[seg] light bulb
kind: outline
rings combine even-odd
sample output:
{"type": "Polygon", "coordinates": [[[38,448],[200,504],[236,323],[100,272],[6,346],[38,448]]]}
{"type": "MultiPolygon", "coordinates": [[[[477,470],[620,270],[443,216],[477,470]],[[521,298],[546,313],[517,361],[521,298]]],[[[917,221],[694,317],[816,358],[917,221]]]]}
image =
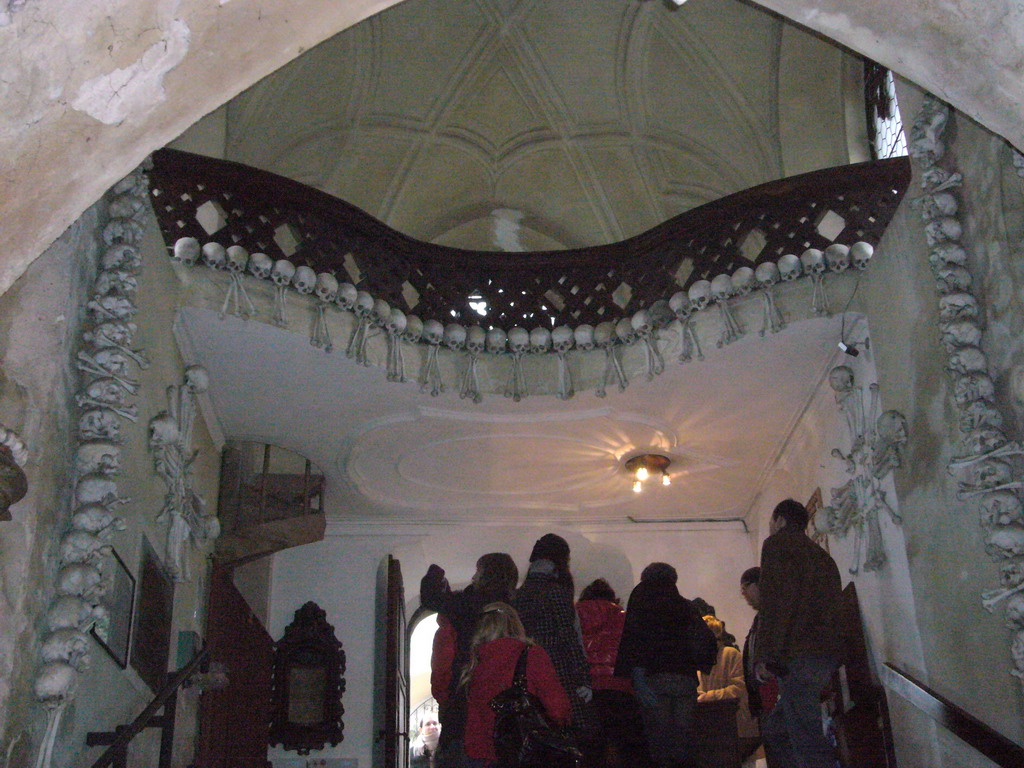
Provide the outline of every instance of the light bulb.
{"type": "Polygon", "coordinates": [[[665,486],[670,486],[671,484],[670,475],[669,477],[668,473],[663,473],[662,480],[662,485],[665,486]]]}
{"type": "Polygon", "coordinates": [[[634,493],[640,493],[642,489],[642,483],[638,480],[633,483],[632,489],[634,493]]]}
{"type": "Polygon", "coordinates": [[[642,466],[637,469],[635,474],[637,481],[645,481],[649,478],[649,473],[647,467],[642,466]]]}

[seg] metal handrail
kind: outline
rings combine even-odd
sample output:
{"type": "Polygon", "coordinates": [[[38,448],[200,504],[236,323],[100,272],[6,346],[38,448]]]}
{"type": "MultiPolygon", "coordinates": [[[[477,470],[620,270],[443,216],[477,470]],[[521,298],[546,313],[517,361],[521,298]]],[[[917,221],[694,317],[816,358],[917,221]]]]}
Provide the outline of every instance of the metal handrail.
{"type": "Polygon", "coordinates": [[[125,755],[128,746],[135,736],[147,727],[173,728],[173,723],[165,720],[173,718],[173,712],[165,712],[163,719],[156,717],[156,712],[167,704],[186,680],[193,675],[210,656],[212,647],[207,646],[194,655],[188,663],[172,675],[150,703],[129,725],[117,727],[114,732],[87,734],[87,746],[97,746],[105,743],[110,745],[92,765],[92,768],[106,768],[114,764],[114,760],[125,755]]]}
{"type": "Polygon", "coordinates": [[[1024,768],[1024,748],[999,733],[909,674],[886,662],[882,670],[882,681],[886,688],[905,699],[946,729],[1001,768],[1024,768]]]}

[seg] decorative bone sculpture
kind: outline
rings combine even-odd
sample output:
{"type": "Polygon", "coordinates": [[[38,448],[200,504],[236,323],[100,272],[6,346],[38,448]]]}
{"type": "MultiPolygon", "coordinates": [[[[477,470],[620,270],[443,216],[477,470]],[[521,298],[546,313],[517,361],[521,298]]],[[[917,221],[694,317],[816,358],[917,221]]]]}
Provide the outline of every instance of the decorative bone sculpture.
{"type": "Polygon", "coordinates": [[[191,447],[194,422],[197,410],[196,396],[208,388],[208,375],[201,366],[189,366],[185,371],[182,385],[167,387],[168,410],[158,413],[150,422],[150,449],[154,456],[155,470],[167,486],[164,507],[157,519],[168,523],[167,561],[175,579],[182,582],[189,579],[188,558],[184,548],[190,539],[194,543],[216,537],[220,527],[215,517],[206,513],[204,500],[193,488],[191,465],[195,457],[191,447]]]}
{"type": "Polygon", "coordinates": [[[879,391],[876,383],[865,390],[856,384],[854,370],[842,364],[830,372],[829,382],[834,391],[837,405],[844,418],[851,448],[847,454],[837,447],[831,454],[844,462],[845,471],[853,477],[843,487],[832,489],[832,505],[824,510],[827,532],[844,536],[852,529],[856,529],[853,563],[849,572],[857,574],[861,567],[861,549],[865,539],[867,544],[862,568],[868,571],[881,569],[886,560],[880,522],[881,513],[886,511],[894,524],[901,524],[901,517],[889,503],[881,483],[892,471],[903,464],[902,450],[907,442],[906,419],[898,412],[892,410],[879,414],[879,391]],[[870,400],[865,406],[865,394],[870,400]]]}
{"type": "Polygon", "coordinates": [[[624,391],[629,383],[616,350],[616,339],[615,324],[607,320],[597,325],[594,331],[595,344],[605,352],[606,359],[604,372],[595,392],[596,396],[602,398],[606,396],[606,386],[613,376],[617,380],[620,391],[624,391]]]}

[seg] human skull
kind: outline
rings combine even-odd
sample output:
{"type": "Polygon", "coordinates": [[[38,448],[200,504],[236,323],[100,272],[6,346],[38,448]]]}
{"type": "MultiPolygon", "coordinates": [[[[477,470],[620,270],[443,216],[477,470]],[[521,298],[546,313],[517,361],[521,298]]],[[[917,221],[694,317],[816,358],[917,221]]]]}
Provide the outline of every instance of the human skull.
{"type": "Polygon", "coordinates": [[[75,500],[78,505],[97,503],[107,506],[126,500],[118,495],[116,483],[107,476],[100,474],[90,474],[79,478],[75,488],[75,500]]]}
{"type": "Polygon", "coordinates": [[[452,351],[457,351],[461,350],[465,347],[467,338],[467,331],[465,327],[459,324],[451,323],[444,327],[443,337],[445,345],[452,351]]]}
{"type": "Polygon", "coordinates": [[[346,282],[342,282],[339,286],[335,301],[342,309],[350,311],[354,310],[355,305],[358,298],[358,292],[356,288],[353,284],[346,282]]]}
{"type": "Polygon", "coordinates": [[[987,359],[983,352],[976,346],[957,347],[950,353],[948,369],[960,375],[975,372],[987,373],[987,359]]]}
{"type": "Polygon", "coordinates": [[[126,525],[123,519],[116,516],[101,504],[95,503],[83,504],[76,509],[71,519],[71,527],[77,529],[86,531],[95,535],[108,535],[114,530],[124,530],[126,525]]]}
{"type": "Polygon", "coordinates": [[[1003,415],[992,404],[982,400],[975,400],[961,407],[959,417],[959,429],[964,432],[982,428],[1001,428],[1003,424],[1003,415]]]}
{"type": "Polygon", "coordinates": [[[798,279],[802,273],[802,267],[800,258],[794,254],[786,254],[778,259],[778,267],[780,275],[782,281],[788,282],[798,279]]]}
{"type": "Polygon", "coordinates": [[[248,267],[250,273],[255,277],[259,279],[267,279],[271,276],[274,266],[273,260],[264,253],[253,253],[250,257],[248,267]]]}
{"type": "Polygon", "coordinates": [[[765,262],[757,266],[754,272],[755,279],[760,286],[767,288],[772,286],[779,282],[780,278],[780,273],[777,264],[770,262],[765,262]]]}
{"type": "Polygon", "coordinates": [[[374,302],[372,313],[374,323],[379,327],[385,328],[391,319],[391,308],[389,303],[382,299],[376,299],[374,302]]]}
{"type": "Polygon", "coordinates": [[[594,331],[593,325],[585,324],[581,324],[574,329],[574,342],[576,347],[583,351],[589,351],[595,348],[594,331]]]}
{"type": "Polygon", "coordinates": [[[615,324],[610,321],[605,321],[598,324],[594,330],[594,338],[596,346],[604,348],[608,347],[616,343],[615,324]]]}
{"type": "Polygon", "coordinates": [[[703,310],[707,305],[710,300],[711,294],[711,285],[709,281],[705,280],[698,280],[691,285],[688,290],[688,296],[690,304],[691,312],[697,312],[703,310]]]}
{"type": "Polygon", "coordinates": [[[547,328],[541,327],[536,327],[530,333],[530,352],[536,354],[548,352],[551,348],[552,342],[551,332],[547,328]]]}
{"type": "Polygon", "coordinates": [[[972,283],[972,279],[970,274],[965,268],[957,266],[947,266],[938,270],[936,274],[937,280],[937,287],[940,292],[947,295],[955,293],[966,293],[970,291],[972,283]]]}
{"type": "Polygon", "coordinates": [[[929,245],[934,245],[949,241],[958,241],[962,236],[962,227],[960,223],[957,219],[950,217],[941,217],[927,222],[925,226],[925,234],[929,245]]]}
{"type": "Polygon", "coordinates": [[[860,241],[853,244],[849,250],[849,255],[855,268],[860,271],[864,271],[868,266],[873,256],[873,247],[868,242],[860,241]]]}
{"type": "Polygon", "coordinates": [[[85,411],[80,417],[78,423],[78,433],[80,438],[84,440],[110,440],[115,441],[120,439],[121,423],[116,414],[108,409],[96,408],[85,411]]]}
{"type": "Polygon", "coordinates": [[[88,532],[72,529],[61,538],[59,549],[59,557],[61,564],[76,563],[92,563],[110,555],[112,547],[101,539],[88,532]]]}
{"type": "Polygon", "coordinates": [[[743,266],[736,270],[731,277],[732,285],[737,295],[742,296],[748,295],[756,286],[756,278],[755,271],[749,267],[743,266]]]}
{"type": "Polygon", "coordinates": [[[933,248],[929,255],[929,262],[933,269],[937,270],[945,266],[957,266],[966,267],[968,259],[968,253],[961,244],[953,242],[945,242],[937,245],[933,248]]]}
{"type": "Polygon", "coordinates": [[[823,253],[819,249],[809,248],[803,252],[800,258],[801,265],[804,273],[810,275],[818,275],[823,274],[826,270],[826,264],[823,253]]]}
{"type": "Polygon", "coordinates": [[[824,256],[829,270],[833,272],[840,273],[844,272],[851,264],[850,247],[838,243],[834,243],[825,249],[824,256]]]}
{"type": "Polygon", "coordinates": [[[183,372],[183,379],[184,387],[188,392],[195,393],[202,393],[207,391],[209,387],[209,376],[207,370],[202,365],[188,365],[183,372]]]}
{"type": "Polygon", "coordinates": [[[894,410],[890,410],[882,413],[878,418],[876,425],[879,436],[888,443],[899,446],[905,445],[908,441],[908,432],[906,418],[900,413],[894,410]]]}
{"type": "MultiPolygon", "coordinates": [[[[176,260],[188,266],[192,266],[196,264],[202,253],[202,249],[197,239],[190,237],[184,237],[177,240],[174,245],[172,257],[176,260]]],[[[108,249],[109,254],[112,249],[108,249]]]]}
{"type": "Polygon", "coordinates": [[[508,331],[508,347],[513,354],[522,354],[528,351],[530,343],[530,333],[521,327],[515,326],[508,331]]]}
{"type": "Polygon", "coordinates": [[[124,401],[125,393],[123,388],[113,378],[103,377],[90,382],[81,393],[86,398],[107,405],[122,405],[124,401]]]}
{"type": "Polygon", "coordinates": [[[669,305],[678,320],[682,321],[688,318],[692,311],[689,298],[685,291],[676,291],[669,300],[669,305]]]}
{"type": "Polygon", "coordinates": [[[976,319],[979,314],[979,307],[976,299],[970,293],[956,293],[940,297],[939,301],[940,319],[947,322],[968,319],[976,319]]]}
{"type": "Polygon", "coordinates": [[[484,352],[486,347],[487,334],[482,327],[475,325],[467,328],[467,333],[465,346],[468,351],[473,354],[479,354],[484,352]]]}
{"type": "Polygon", "coordinates": [[[227,262],[226,266],[229,271],[236,274],[244,274],[249,260],[249,252],[244,248],[237,245],[232,245],[226,249],[227,262]]]}
{"type": "Polygon", "coordinates": [[[227,258],[226,249],[221,244],[214,242],[209,242],[202,246],[202,254],[203,262],[208,266],[214,269],[221,270],[226,269],[227,263],[227,258]]]}
{"type": "Polygon", "coordinates": [[[55,709],[73,696],[78,684],[79,674],[75,668],[62,662],[50,662],[40,666],[33,684],[33,691],[36,701],[40,703],[44,709],[55,709]]]}
{"type": "Polygon", "coordinates": [[[444,335],[444,328],[440,322],[436,320],[431,319],[424,322],[421,338],[427,343],[436,346],[442,343],[444,335]]]}
{"type": "Polygon", "coordinates": [[[99,348],[117,346],[127,347],[131,345],[134,335],[137,331],[137,325],[133,323],[120,321],[106,321],[96,326],[90,331],[83,332],[83,340],[99,348]]]}
{"type": "Polygon", "coordinates": [[[128,271],[120,269],[100,271],[93,288],[96,295],[103,295],[115,292],[123,294],[131,294],[138,290],[138,279],[128,271]]]}
{"type": "Polygon", "coordinates": [[[108,319],[125,320],[135,315],[138,310],[132,300],[127,297],[116,294],[111,294],[90,300],[87,304],[87,310],[94,320],[108,319]]]}
{"type": "Polygon", "coordinates": [[[375,301],[371,294],[365,291],[358,291],[355,303],[352,309],[356,316],[362,318],[369,318],[373,313],[375,301]]]}
{"type": "MultiPolygon", "coordinates": [[[[84,671],[90,667],[90,642],[88,636],[76,629],[61,629],[46,636],[40,650],[40,657],[44,664],[58,663],[65,664],[79,671],[84,671]]],[[[99,577],[98,571],[95,576],[99,577]]]]}
{"type": "Polygon", "coordinates": [[[94,600],[102,596],[107,587],[101,573],[95,566],[78,563],[65,565],[58,573],[57,582],[57,593],[61,595],[80,597],[87,600],[94,600]]]}
{"type": "Polygon", "coordinates": [[[407,318],[404,312],[397,308],[391,308],[390,315],[385,325],[385,330],[390,334],[397,336],[403,335],[407,327],[407,318]]]}
{"type": "Polygon", "coordinates": [[[317,280],[317,276],[314,270],[306,265],[301,265],[295,269],[292,279],[292,284],[298,293],[302,295],[308,295],[312,293],[316,287],[317,280]]]}
{"type": "Polygon", "coordinates": [[[1008,490],[1001,490],[992,492],[984,495],[981,500],[981,521],[984,526],[991,527],[998,525],[1024,525],[1024,505],[1016,494],[1008,490]]]}
{"type": "Polygon", "coordinates": [[[949,323],[940,323],[941,342],[948,352],[952,352],[954,348],[962,346],[977,346],[981,343],[982,335],[981,330],[976,323],[970,320],[959,320],[949,323]]]}
{"type": "MultiPolygon", "coordinates": [[[[1017,630],[1024,629],[1024,594],[1016,593],[1007,599],[1005,612],[1006,624],[1009,628],[1017,630]]],[[[988,544],[985,550],[992,555],[1004,557],[1012,557],[1018,543],[1015,536],[1001,537],[999,542],[991,542],[991,552],[988,544]]]]}
{"type": "Polygon", "coordinates": [[[492,354],[498,354],[504,352],[507,342],[507,336],[504,330],[500,328],[494,327],[487,331],[486,339],[487,351],[492,354]]]}
{"type": "Polygon", "coordinates": [[[855,376],[853,371],[849,366],[839,365],[832,369],[829,375],[829,383],[833,390],[838,393],[842,393],[850,391],[855,385],[855,376]]]}
{"type": "Polygon", "coordinates": [[[556,353],[560,354],[564,354],[570,350],[574,344],[574,333],[572,328],[563,325],[555,328],[551,333],[551,339],[552,345],[556,353]]]}
{"type": "MultiPolygon", "coordinates": [[[[128,372],[129,360],[131,359],[123,352],[115,348],[101,348],[92,355],[92,358],[96,364],[101,369],[112,375],[121,376],[125,376],[128,372]]],[[[84,354],[80,352],[80,356],[84,354]]]]}
{"type": "Polygon", "coordinates": [[[93,473],[108,475],[117,474],[120,470],[121,450],[120,446],[110,441],[96,440],[81,443],[76,450],[75,457],[75,469],[81,475],[93,473]]]}
{"type": "Polygon", "coordinates": [[[712,299],[718,304],[727,300],[735,293],[730,275],[723,274],[715,277],[711,282],[710,290],[712,299]]]}
{"type": "Polygon", "coordinates": [[[630,325],[635,336],[646,336],[652,332],[652,320],[650,314],[647,310],[642,309],[634,313],[630,320],[630,325]]]}
{"type": "Polygon", "coordinates": [[[1013,470],[1009,463],[998,459],[988,458],[973,465],[975,487],[981,489],[995,489],[1008,483],[1012,480],[1013,470]]]}
{"type": "Polygon", "coordinates": [[[276,285],[284,287],[290,285],[296,271],[296,266],[286,259],[280,259],[274,263],[271,275],[271,278],[276,285]]]}
{"type": "Polygon", "coordinates": [[[636,331],[634,331],[631,318],[624,318],[615,323],[615,335],[622,344],[627,345],[632,343],[637,337],[636,331]]]}
{"type": "Polygon", "coordinates": [[[337,296],[339,288],[339,284],[335,276],[329,273],[321,273],[317,275],[315,293],[319,300],[328,303],[333,303],[337,296]]]}
{"type": "Polygon", "coordinates": [[[1001,430],[988,428],[971,431],[964,436],[961,441],[961,449],[966,456],[977,456],[988,453],[1007,444],[1007,438],[1001,430]]]}
{"type": "MultiPolygon", "coordinates": [[[[1016,526],[999,526],[986,538],[985,551],[989,556],[997,558],[1011,558],[1024,554],[1024,527],[1016,526]]],[[[1024,609],[1014,623],[1024,627],[1024,609]]]]}
{"type": "Polygon", "coordinates": [[[957,378],[954,384],[954,398],[958,406],[963,407],[976,400],[992,401],[994,397],[994,385],[992,381],[987,375],[979,373],[971,373],[957,378]]]}
{"type": "Polygon", "coordinates": [[[141,212],[143,208],[143,200],[136,194],[132,192],[125,192],[115,196],[111,201],[108,207],[108,213],[111,218],[130,218],[141,212]]]}
{"type": "MultiPolygon", "coordinates": [[[[137,269],[141,264],[141,255],[137,247],[124,243],[115,243],[106,249],[100,259],[100,267],[105,270],[112,269],[137,269]]],[[[199,255],[198,241],[195,241],[195,247],[193,264],[199,255]]],[[[177,244],[172,254],[172,258],[178,258],[176,254],[177,244]]]]}
{"type": "Polygon", "coordinates": [[[406,328],[402,335],[403,340],[409,343],[418,343],[422,337],[424,326],[423,321],[416,315],[410,314],[406,316],[406,328]]]}

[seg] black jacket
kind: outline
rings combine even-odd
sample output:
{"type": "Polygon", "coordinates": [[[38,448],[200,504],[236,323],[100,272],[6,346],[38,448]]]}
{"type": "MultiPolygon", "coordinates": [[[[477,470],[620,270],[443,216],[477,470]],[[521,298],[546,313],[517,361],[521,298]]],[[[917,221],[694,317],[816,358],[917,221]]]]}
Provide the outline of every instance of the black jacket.
{"type": "Polygon", "coordinates": [[[697,670],[709,671],[717,659],[717,643],[715,637],[691,602],[679,594],[675,584],[663,581],[642,582],[634,588],[629,598],[624,629],[615,668],[616,676],[630,676],[634,668],[643,668],[647,674],[668,673],[688,675],[696,679],[697,670]]]}
{"type": "Polygon", "coordinates": [[[748,708],[752,716],[757,717],[761,714],[763,707],[760,695],[760,684],[757,680],[753,668],[753,653],[756,646],[758,621],[759,616],[756,614],[745,640],[743,650],[744,683],[748,694],[748,708]]]}

